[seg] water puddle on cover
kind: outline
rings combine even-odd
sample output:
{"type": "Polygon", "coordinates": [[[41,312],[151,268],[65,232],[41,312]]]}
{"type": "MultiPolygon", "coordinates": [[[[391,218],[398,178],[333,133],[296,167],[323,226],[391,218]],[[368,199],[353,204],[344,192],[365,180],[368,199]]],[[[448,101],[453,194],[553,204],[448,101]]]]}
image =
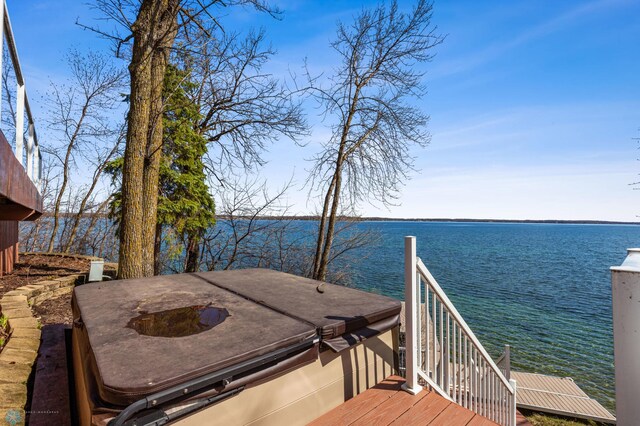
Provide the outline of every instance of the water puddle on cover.
{"type": "Polygon", "coordinates": [[[128,322],[127,327],[132,329],[143,335],[158,337],[182,337],[197,334],[210,329],[223,322],[229,315],[228,309],[208,306],[197,305],[156,312],[148,313],[144,312],[140,315],[133,318],[128,322]]]}

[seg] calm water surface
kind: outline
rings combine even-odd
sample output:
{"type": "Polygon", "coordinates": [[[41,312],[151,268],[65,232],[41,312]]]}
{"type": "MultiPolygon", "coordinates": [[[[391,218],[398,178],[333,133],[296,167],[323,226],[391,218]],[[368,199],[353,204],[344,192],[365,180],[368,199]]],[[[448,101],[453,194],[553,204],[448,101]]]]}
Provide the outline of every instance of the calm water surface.
{"type": "Polygon", "coordinates": [[[626,248],[640,246],[640,226],[614,225],[456,223],[455,223],[415,222],[363,222],[357,226],[376,230],[380,236],[378,243],[359,254],[368,259],[353,266],[355,287],[403,299],[403,236],[411,235],[417,236],[417,252],[483,344],[495,358],[501,353],[504,344],[512,345],[512,366],[518,370],[572,377],[583,390],[609,408],[614,409],[614,378],[610,267],[621,264],[626,255],[626,248]]]}

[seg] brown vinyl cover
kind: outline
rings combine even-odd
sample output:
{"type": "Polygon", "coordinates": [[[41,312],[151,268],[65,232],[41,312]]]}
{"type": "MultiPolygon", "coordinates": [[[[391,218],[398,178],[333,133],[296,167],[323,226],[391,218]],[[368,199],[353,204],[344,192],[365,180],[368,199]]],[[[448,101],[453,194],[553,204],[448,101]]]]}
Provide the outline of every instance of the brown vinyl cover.
{"type": "Polygon", "coordinates": [[[129,404],[149,394],[163,390],[186,381],[295,344],[317,336],[315,327],[206,282],[192,273],[139,279],[94,283],[75,287],[73,297],[74,326],[78,328],[79,339],[85,340],[87,344],[82,346],[90,348],[89,360],[100,400],[120,406],[129,404]],[[155,312],[195,305],[209,305],[227,309],[230,315],[219,325],[201,333],[183,337],[154,337],[142,335],[126,326],[130,319],[139,315],[141,311],[155,312]]]}
{"type": "Polygon", "coordinates": [[[400,301],[387,297],[341,286],[325,283],[323,294],[316,290],[321,282],[273,270],[253,268],[237,270],[204,272],[195,274],[211,283],[283,313],[315,325],[320,331],[322,338],[327,340],[368,327],[370,325],[393,317],[397,317],[401,309],[400,301]]]}

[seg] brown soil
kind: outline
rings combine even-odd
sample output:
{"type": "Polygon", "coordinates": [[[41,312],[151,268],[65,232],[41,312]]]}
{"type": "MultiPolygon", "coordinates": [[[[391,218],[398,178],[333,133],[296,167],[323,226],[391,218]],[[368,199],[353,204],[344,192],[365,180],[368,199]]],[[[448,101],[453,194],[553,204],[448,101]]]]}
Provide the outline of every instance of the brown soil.
{"type": "MultiPolygon", "coordinates": [[[[16,265],[13,272],[0,278],[0,297],[5,293],[19,287],[31,284],[42,280],[75,274],[89,272],[90,260],[68,256],[42,255],[33,254],[21,255],[16,265]]],[[[55,299],[51,299],[33,307],[33,311],[43,324],[52,324],[59,323],[70,324],[72,320],[70,304],[70,294],[55,299]]]]}
{"type": "Polygon", "coordinates": [[[32,307],[35,316],[40,317],[40,321],[42,325],[55,324],[70,324],[73,322],[73,318],[71,310],[71,293],[52,299],[45,300],[39,304],[32,307]]]}

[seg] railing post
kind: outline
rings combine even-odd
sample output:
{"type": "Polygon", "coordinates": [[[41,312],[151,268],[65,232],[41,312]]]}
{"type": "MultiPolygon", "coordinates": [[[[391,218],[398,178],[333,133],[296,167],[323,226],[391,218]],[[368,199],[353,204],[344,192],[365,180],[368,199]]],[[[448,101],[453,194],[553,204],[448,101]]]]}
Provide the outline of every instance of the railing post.
{"type": "Polygon", "coordinates": [[[41,163],[39,146],[35,144],[34,157],[34,180],[35,184],[38,189],[39,193],[41,190],[40,186],[41,168],[41,163]]]}
{"type": "Polygon", "coordinates": [[[402,388],[409,393],[416,394],[420,392],[423,388],[418,384],[417,361],[417,352],[419,348],[419,336],[417,336],[417,329],[419,309],[419,300],[416,300],[417,287],[416,270],[416,239],[412,236],[405,236],[405,254],[404,277],[405,285],[405,334],[406,356],[406,381],[402,388]]]}
{"type": "Polygon", "coordinates": [[[507,380],[510,380],[510,345],[506,344],[505,347],[505,356],[504,360],[505,364],[505,376],[507,380]]]}
{"type": "Polygon", "coordinates": [[[38,162],[37,167],[37,173],[38,175],[37,180],[37,184],[39,192],[42,192],[42,183],[43,165],[42,156],[40,152],[39,145],[36,146],[37,150],[37,158],[38,162]]]}
{"type": "Polygon", "coordinates": [[[15,153],[21,165],[25,165],[23,160],[24,118],[24,112],[25,88],[24,84],[19,84],[18,82],[17,89],[16,109],[15,126],[15,136],[16,144],[15,153]]]}
{"type": "Polygon", "coordinates": [[[516,426],[517,422],[517,418],[516,414],[517,408],[516,406],[517,402],[516,395],[517,397],[517,384],[515,379],[509,379],[509,382],[513,390],[512,401],[512,403],[510,407],[510,411],[509,416],[511,423],[509,423],[513,426],[516,426]]]}
{"type": "Polygon", "coordinates": [[[35,155],[33,132],[33,126],[30,122],[28,125],[27,144],[27,156],[26,169],[28,177],[34,181],[35,181],[35,178],[33,170],[34,162],[34,153],[35,155]]]}
{"type": "Polygon", "coordinates": [[[628,249],[628,255],[620,267],[611,267],[614,343],[614,356],[616,395],[616,408],[617,424],[623,426],[636,424],[640,416],[640,404],[638,404],[638,395],[640,395],[640,258],[640,249],[628,249]]]}

